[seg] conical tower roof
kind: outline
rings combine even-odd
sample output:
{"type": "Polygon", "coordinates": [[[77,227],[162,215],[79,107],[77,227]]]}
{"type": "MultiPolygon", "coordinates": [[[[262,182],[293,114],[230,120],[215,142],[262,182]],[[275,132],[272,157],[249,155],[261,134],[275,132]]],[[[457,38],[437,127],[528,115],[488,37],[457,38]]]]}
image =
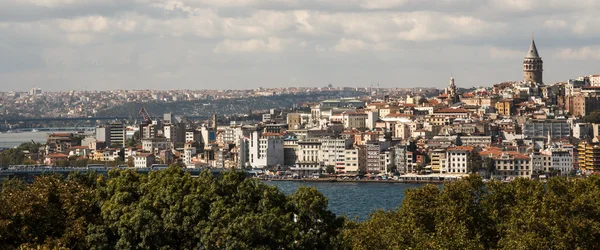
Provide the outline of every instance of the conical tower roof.
{"type": "Polygon", "coordinates": [[[531,42],[531,44],[527,54],[525,58],[540,58],[538,51],[535,44],[534,39],[532,39],[531,42]]]}

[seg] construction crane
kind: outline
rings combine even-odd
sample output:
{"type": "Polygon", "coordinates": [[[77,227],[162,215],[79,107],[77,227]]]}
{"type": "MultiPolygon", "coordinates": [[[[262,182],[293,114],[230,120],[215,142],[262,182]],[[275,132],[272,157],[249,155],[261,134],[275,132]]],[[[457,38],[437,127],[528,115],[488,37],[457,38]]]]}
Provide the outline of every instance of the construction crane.
{"type": "Polygon", "coordinates": [[[143,121],[146,122],[151,123],[152,121],[152,120],[149,114],[145,108],[143,107],[139,110],[138,115],[139,116],[143,117],[143,121]]]}

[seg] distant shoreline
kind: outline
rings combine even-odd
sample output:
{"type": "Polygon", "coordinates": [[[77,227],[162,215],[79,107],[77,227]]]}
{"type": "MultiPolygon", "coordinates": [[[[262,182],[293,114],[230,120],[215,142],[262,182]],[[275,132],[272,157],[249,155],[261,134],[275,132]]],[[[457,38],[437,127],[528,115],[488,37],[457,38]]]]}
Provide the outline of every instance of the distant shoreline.
{"type": "Polygon", "coordinates": [[[327,182],[334,183],[338,182],[349,183],[388,183],[392,184],[394,183],[417,184],[442,184],[449,181],[429,180],[362,180],[348,179],[350,180],[332,179],[322,179],[324,178],[317,179],[308,179],[310,178],[302,179],[292,179],[288,178],[284,179],[278,179],[258,178],[259,180],[268,181],[282,181],[305,182],[327,182]]]}

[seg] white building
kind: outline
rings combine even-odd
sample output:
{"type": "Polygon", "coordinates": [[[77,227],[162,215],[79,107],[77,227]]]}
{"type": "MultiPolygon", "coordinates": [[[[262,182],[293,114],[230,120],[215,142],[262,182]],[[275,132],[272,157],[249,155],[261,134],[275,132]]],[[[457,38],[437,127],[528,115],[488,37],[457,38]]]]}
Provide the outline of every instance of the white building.
{"type": "Polygon", "coordinates": [[[284,158],[283,135],[279,133],[260,133],[259,131],[255,131],[250,134],[250,139],[249,152],[250,156],[249,158],[251,166],[260,168],[269,166],[273,167],[276,166],[280,166],[284,164],[284,158]]]}
{"type": "Polygon", "coordinates": [[[359,129],[366,128],[366,121],[368,116],[364,113],[352,112],[344,112],[343,115],[343,123],[345,128],[348,129],[359,129]]]}
{"type": "Polygon", "coordinates": [[[344,150],[345,161],[344,162],[344,166],[343,168],[337,167],[336,170],[338,173],[351,174],[358,174],[360,170],[360,149],[358,148],[351,148],[353,149],[348,149],[344,150]]]}
{"type": "Polygon", "coordinates": [[[367,129],[372,130],[375,128],[377,120],[379,120],[379,112],[377,111],[368,111],[370,112],[366,112],[367,116],[365,123],[367,129]]]}
{"type": "Polygon", "coordinates": [[[535,153],[531,155],[532,160],[533,170],[536,171],[542,171],[549,174],[552,170],[559,171],[561,175],[567,175],[573,168],[573,160],[572,151],[568,149],[560,148],[550,148],[545,150],[540,153],[535,153]]]}
{"type": "Polygon", "coordinates": [[[298,156],[297,161],[295,166],[291,168],[294,173],[301,177],[309,177],[314,174],[318,174],[321,173],[322,168],[320,156],[321,141],[315,138],[310,139],[304,139],[298,141],[298,156]]]}
{"type": "Polygon", "coordinates": [[[394,136],[395,137],[405,139],[410,138],[411,132],[411,126],[405,123],[397,123],[396,125],[395,123],[394,136]]]}
{"type": "Polygon", "coordinates": [[[582,139],[586,137],[586,136],[593,137],[593,125],[589,123],[576,123],[572,125],[573,129],[572,128],[573,137],[580,139],[582,139]]]}
{"type": "Polygon", "coordinates": [[[380,153],[380,172],[386,174],[390,173],[395,166],[395,163],[394,150],[387,150],[380,153]]]}
{"type": "Polygon", "coordinates": [[[158,138],[148,138],[142,139],[142,148],[144,151],[151,152],[157,152],[161,150],[171,149],[172,145],[171,140],[167,138],[162,138],[156,137],[158,138]]]}
{"type": "Polygon", "coordinates": [[[473,147],[463,146],[458,146],[456,147],[451,147],[447,149],[446,156],[446,162],[445,169],[442,169],[442,172],[453,174],[455,173],[459,173],[463,174],[468,173],[468,163],[469,157],[472,151],[473,151],[473,147]]]}
{"type": "Polygon", "coordinates": [[[492,178],[497,179],[529,178],[530,178],[533,172],[531,160],[529,156],[517,153],[510,153],[504,152],[500,155],[497,155],[492,157],[495,170],[492,174],[492,178]]]}
{"type": "Polygon", "coordinates": [[[345,158],[344,151],[352,145],[353,141],[352,139],[330,138],[319,138],[321,143],[320,152],[320,159],[322,159],[323,165],[326,166],[331,165],[337,168],[342,168],[346,165],[344,164],[345,158]]]}
{"type": "Polygon", "coordinates": [[[142,154],[138,154],[134,156],[133,155],[134,163],[134,167],[137,168],[145,168],[149,167],[153,164],[155,163],[155,158],[153,154],[144,153],[142,154]]]}
{"type": "Polygon", "coordinates": [[[590,86],[597,87],[595,86],[600,86],[600,75],[590,75],[588,79],[589,79],[590,85],[590,86]]]}
{"type": "Polygon", "coordinates": [[[573,158],[572,154],[573,153],[568,150],[564,149],[551,149],[550,152],[551,152],[552,160],[552,169],[560,172],[561,175],[568,175],[571,170],[573,170],[573,158]]]}
{"type": "Polygon", "coordinates": [[[202,134],[200,131],[194,130],[187,130],[185,133],[185,141],[186,143],[191,142],[201,142],[202,140],[202,134]]]}

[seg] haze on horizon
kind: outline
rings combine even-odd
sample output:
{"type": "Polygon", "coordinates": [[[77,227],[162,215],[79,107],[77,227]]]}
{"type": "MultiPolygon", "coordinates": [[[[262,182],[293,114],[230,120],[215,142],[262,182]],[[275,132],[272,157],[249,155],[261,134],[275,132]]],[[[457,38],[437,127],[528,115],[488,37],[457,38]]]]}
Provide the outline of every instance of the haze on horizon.
{"type": "Polygon", "coordinates": [[[528,49],[532,31],[544,63],[544,79],[547,84],[600,72],[596,66],[600,60],[600,15],[600,2],[584,0],[361,0],[85,0],[0,0],[0,91],[25,90],[35,86],[47,91],[67,90],[150,89],[245,89],[261,87],[289,87],[294,86],[321,87],[331,83],[335,86],[366,87],[372,84],[382,87],[445,87],[452,73],[459,87],[488,86],[502,81],[522,79],[522,61],[528,49]]]}

